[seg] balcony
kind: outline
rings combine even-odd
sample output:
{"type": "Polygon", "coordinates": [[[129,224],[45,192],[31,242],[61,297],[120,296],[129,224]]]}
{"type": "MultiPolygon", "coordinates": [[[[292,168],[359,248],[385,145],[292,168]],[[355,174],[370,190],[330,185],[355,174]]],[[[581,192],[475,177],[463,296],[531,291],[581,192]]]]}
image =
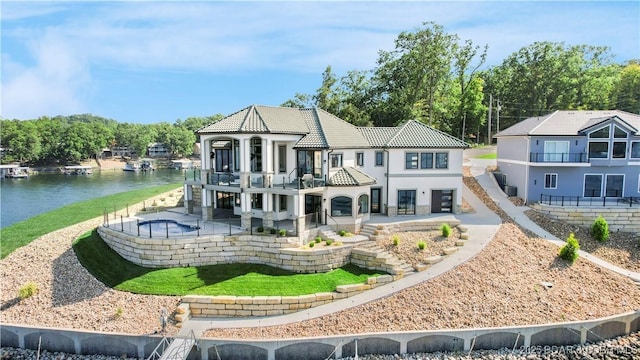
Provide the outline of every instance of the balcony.
{"type": "Polygon", "coordinates": [[[530,153],[529,161],[535,163],[587,163],[589,159],[587,153],[530,153]]]}

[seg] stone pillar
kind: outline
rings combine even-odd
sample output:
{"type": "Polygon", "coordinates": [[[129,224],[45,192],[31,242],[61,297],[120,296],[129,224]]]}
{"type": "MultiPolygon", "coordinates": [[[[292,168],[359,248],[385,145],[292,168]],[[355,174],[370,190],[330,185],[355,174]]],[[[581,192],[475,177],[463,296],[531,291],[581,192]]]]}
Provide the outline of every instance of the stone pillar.
{"type": "Polygon", "coordinates": [[[273,211],[263,211],[263,216],[262,223],[264,228],[273,228],[274,226],[274,219],[275,215],[273,211]]]}
{"type": "Polygon", "coordinates": [[[183,190],[184,196],[183,194],[184,200],[184,206],[188,214],[192,214],[193,212],[193,208],[194,204],[193,199],[193,193],[192,186],[190,185],[186,185],[186,183],[183,187],[184,191],[183,190]]]}
{"type": "Polygon", "coordinates": [[[251,229],[251,224],[252,214],[249,210],[249,212],[242,212],[241,217],[241,228],[248,231],[249,230],[251,229]]]}
{"type": "Polygon", "coordinates": [[[297,218],[297,226],[296,228],[298,237],[305,229],[306,227],[306,218],[305,216],[301,216],[297,218]]]}

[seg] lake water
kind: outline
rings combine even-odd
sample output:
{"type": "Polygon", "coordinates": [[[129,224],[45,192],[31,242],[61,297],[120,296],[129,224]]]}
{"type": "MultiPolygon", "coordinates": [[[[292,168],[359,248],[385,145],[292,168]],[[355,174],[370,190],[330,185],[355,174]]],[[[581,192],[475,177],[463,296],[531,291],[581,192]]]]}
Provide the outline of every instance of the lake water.
{"type": "Polygon", "coordinates": [[[160,169],[150,173],[134,172],[127,172],[119,170],[96,171],[90,175],[81,175],[45,174],[31,175],[25,179],[1,179],[0,184],[0,229],[29,218],[76,202],[141,188],[171,183],[181,183],[184,179],[184,173],[178,170],[160,169]]]}

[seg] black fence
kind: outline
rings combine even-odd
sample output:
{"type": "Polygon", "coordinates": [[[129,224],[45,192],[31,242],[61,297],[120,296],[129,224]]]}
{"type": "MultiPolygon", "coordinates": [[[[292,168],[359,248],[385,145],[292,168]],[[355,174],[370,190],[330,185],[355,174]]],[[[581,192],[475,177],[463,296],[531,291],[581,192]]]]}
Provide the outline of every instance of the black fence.
{"type": "Polygon", "coordinates": [[[611,206],[622,207],[640,207],[640,197],[628,197],[610,196],[598,197],[562,196],[540,194],[540,204],[563,206],[596,206],[607,207],[611,206]]]}

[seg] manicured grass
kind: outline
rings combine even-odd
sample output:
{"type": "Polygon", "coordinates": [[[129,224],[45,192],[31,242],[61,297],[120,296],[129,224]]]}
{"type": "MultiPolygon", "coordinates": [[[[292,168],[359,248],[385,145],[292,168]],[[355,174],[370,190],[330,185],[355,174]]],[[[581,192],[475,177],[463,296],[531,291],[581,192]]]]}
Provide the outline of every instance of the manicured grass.
{"type": "Polygon", "coordinates": [[[497,154],[495,153],[488,153],[481,155],[474,158],[483,159],[495,159],[497,158],[497,154]]]}
{"type": "Polygon", "coordinates": [[[168,184],[159,186],[129,191],[76,203],[33,217],[0,230],[0,240],[1,244],[0,259],[4,258],[16,249],[28,244],[37,238],[50,232],[100,216],[104,210],[123,209],[128,205],[140,202],[151,197],[179,188],[182,184],[168,184]]]}
{"type": "Polygon", "coordinates": [[[167,295],[184,295],[188,294],[205,295],[266,296],[292,296],[334,291],[337,285],[364,283],[368,277],[380,274],[350,265],[327,273],[315,274],[299,274],[268,266],[251,264],[230,264],[196,267],[153,269],[141,267],[122,258],[106,244],[94,230],[83,235],[74,242],[73,248],[80,262],[98,279],[108,286],[123,291],[144,294],[167,295]]]}

